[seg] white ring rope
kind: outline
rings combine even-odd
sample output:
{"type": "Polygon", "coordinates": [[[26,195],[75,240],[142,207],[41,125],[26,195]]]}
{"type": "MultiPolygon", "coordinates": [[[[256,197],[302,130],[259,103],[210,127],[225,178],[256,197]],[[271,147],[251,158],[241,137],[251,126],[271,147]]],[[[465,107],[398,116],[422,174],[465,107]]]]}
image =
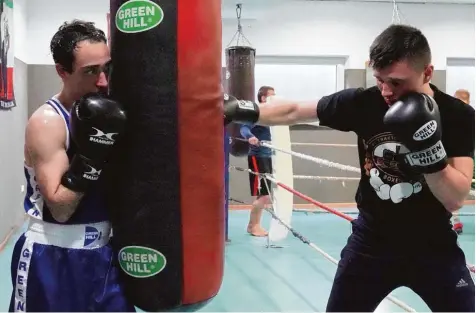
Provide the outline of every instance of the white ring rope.
{"type": "Polygon", "coordinates": [[[318,164],[336,168],[347,171],[355,172],[360,174],[362,172],[359,168],[351,166],[341,164],[333,162],[323,159],[292,151],[288,151],[283,149],[280,149],[272,145],[268,142],[262,141],[261,144],[263,146],[278,151],[303,159],[313,162],[318,164]]]}
{"type": "MultiPolygon", "coordinates": [[[[323,214],[328,214],[329,212],[318,208],[314,209],[315,208],[293,208],[293,211],[296,212],[309,213],[316,214],[320,214],[325,213],[323,214]]],[[[354,215],[359,213],[359,211],[355,209],[340,209],[339,211],[347,215],[354,215]]],[[[475,212],[458,212],[458,216],[476,216],[475,212]]]]}
{"type": "Polygon", "coordinates": [[[323,143],[295,143],[291,142],[291,145],[300,146],[315,146],[334,147],[357,147],[357,145],[355,144],[341,144],[323,143]]]}
{"type": "MultiPolygon", "coordinates": [[[[301,240],[304,243],[308,245],[313,249],[319,253],[325,258],[337,266],[339,262],[330,255],[306,238],[296,231],[288,224],[281,220],[274,212],[274,211],[264,207],[264,210],[271,214],[273,218],[277,220],[281,224],[297,238],[301,240]]],[[[246,169],[240,167],[230,166],[229,169],[234,169],[238,171],[247,172],[257,176],[266,178],[278,186],[280,184],[272,175],[253,172],[252,170],[246,169]]],[[[417,312],[414,309],[402,301],[398,299],[391,295],[387,295],[386,299],[392,302],[399,307],[404,310],[408,312],[417,312]]],[[[265,185],[268,191],[268,194],[272,194],[268,185],[267,181],[265,179],[265,185]]]]}
{"type": "MultiPolygon", "coordinates": [[[[323,159],[292,151],[289,151],[275,147],[266,141],[261,141],[260,144],[261,145],[268,148],[300,158],[306,160],[322,165],[352,172],[361,173],[360,169],[356,167],[345,165],[327,160],[323,159]]],[[[469,193],[470,195],[475,196],[475,190],[471,189],[469,193]]]]}
{"type": "Polygon", "coordinates": [[[314,176],[298,175],[294,175],[292,176],[296,179],[311,180],[321,180],[340,181],[344,181],[348,180],[353,181],[357,181],[361,179],[358,177],[343,177],[323,176],[314,176]]]}

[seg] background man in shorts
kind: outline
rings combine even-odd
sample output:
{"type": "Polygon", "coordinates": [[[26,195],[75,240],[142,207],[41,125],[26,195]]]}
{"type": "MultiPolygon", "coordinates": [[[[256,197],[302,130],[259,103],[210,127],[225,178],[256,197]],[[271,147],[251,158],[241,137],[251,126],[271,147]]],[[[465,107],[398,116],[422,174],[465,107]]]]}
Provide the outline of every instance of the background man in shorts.
{"type": "MultiPolygon", "coordinates": [[[[259,145],[259,141],[271,141],[270,127],[257,125],[251,126],[243,123],[240,130],[241,135],[248,140],[250,147],[248,157],[248,165],[249,169],[257,173],[263,173],[272,174],[272,159],[271,161],[272,152],[270,148],[264,147],[259,145]]],[[[261,226],[262,211],[265,206],[270,204],[271,202],[267,187],[271,190],[271,182],[250,173],[249,180],[251,195],[257,198],[252,205],[249,223],[247,229],[248,233],[254,236],[266,236],[267,232],[261,226]]],[[[274,88],[267,86],[261,86],[257,94],[258,103],[266,103],[266,98],[275,94],[274,88]]]]}

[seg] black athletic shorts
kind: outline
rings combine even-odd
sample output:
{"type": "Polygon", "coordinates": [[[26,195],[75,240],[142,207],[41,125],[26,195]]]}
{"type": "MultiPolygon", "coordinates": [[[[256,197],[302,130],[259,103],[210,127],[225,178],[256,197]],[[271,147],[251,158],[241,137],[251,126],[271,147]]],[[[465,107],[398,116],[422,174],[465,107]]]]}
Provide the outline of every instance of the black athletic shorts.
{"type": "MultiPolygon", "coordinates": [[[[258,173],[263,173],[272,174],[272,161],[271,157],[261,157],[252,155],[248,157],[248,166],[251,171],[258,173]]],[[[252,196],[260,196],[269,195],[268,188],[271,190],[271,182],[267,179],[261,178],[251,173],[249,175],[250,190],[252,196]],[[267,183],[268,189],[266,186],[267,183]]]]}
{"type": "Polygon", "coordinates": [[[381,256],[371,256],[362,252],[351,243],[352,239],[352,234],[349,242],[342,251],[340,260],[327,305],[326,312],[373,312],[384,298],[394,290],[400,287],[408,287],[421,297],[424,302],[428,305],[432,312],[475,312],[475,285],[467,265],[463,251],[455,244],[445,255],[433,256],[420,253],[403,257],[381,256]]]}

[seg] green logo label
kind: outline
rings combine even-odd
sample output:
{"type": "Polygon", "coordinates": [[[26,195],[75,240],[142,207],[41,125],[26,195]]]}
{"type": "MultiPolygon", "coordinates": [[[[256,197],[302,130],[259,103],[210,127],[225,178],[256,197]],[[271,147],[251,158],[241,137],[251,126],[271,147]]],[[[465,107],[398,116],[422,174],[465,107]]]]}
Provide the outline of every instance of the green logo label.
{"type": "Polygon", "coordinates": [[[164,12],[158,4],[148,0],[131,0],[126,2],[120,6],[116,14],[115,23],[118,30],[125,33],[135,33],[147,31],[159,25],[162,21],[164,16],[164,12]]]}
{"type": "Polygon", "coordinates": [[[125,273],[133,277],[140,278],[147,278],[156,275],[164,269],[166,265],[166,259],[164,255],[158,251],[150,248],[138,246],[129,246],[122,248],[119,252],[119,260],[120,266],[125,273]]]}

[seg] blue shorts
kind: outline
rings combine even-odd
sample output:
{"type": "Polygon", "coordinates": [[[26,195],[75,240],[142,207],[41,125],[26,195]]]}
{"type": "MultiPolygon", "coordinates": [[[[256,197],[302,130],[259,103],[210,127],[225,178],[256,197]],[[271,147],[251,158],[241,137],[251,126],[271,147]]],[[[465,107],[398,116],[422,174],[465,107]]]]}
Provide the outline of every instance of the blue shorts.
{"type": "MultiPolygon", "coordinates": [[[[67,235],[54,235],[35,232],[31,233],[31,228],[18,239],[15,246],[12,259],[11,269],[13,289],[9,312],[71,312],[75,311],[126,312],[134,312],[135,308],[127,302],[124,296],[123,288],[119,282],[119,270],[114,259],[114,253],[109,241],[109,234],[105,235],[97,231],[97,227],[83,226],[84,237],[71,241],[67,235]],[[75,246],[74,248],[64,247],[68,245],[75,246]],[[80,248],[81,244],[89,247],[80,248]]],[[[52,228],[57,228],[64,225],[57,225],[52,228]]]]}

